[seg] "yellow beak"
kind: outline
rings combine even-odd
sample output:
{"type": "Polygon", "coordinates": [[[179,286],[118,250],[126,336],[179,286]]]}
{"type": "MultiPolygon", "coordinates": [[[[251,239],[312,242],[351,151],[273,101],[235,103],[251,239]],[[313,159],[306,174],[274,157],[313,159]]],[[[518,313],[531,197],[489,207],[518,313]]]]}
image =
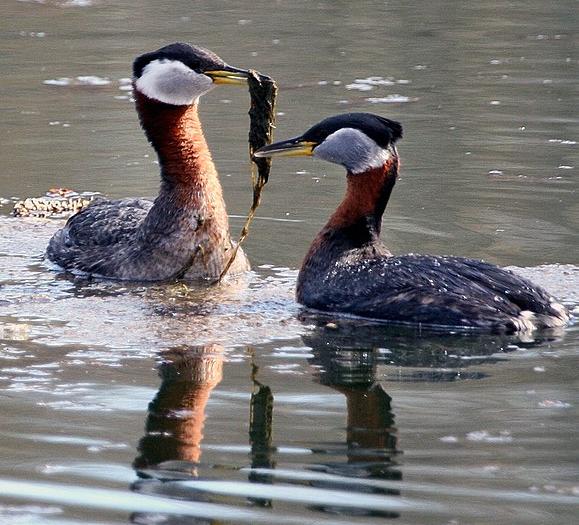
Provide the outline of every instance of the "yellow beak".
{"type": "Polygon", "coordinates": [[[203,73],[211,78],[215,84],[240,85],[247,85],[249,73],[248,71],[227,66],[226,68],[219,70],[204,71],[203,73]]]}
{"type": "Polygon", "coordinates": [[[315,142],[303,140],[300,138],[296,138],[278,142],[263,147],[254,152],[254,156],[259,158],[266,157],[287,157],[312,156],[314,148],[319,144],[315,142]]]}

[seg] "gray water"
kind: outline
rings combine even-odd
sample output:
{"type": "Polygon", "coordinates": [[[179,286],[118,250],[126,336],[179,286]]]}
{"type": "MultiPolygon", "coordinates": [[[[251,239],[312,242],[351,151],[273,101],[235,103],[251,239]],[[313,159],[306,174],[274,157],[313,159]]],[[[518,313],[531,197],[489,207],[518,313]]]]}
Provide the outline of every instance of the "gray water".
{"type": "MultiPolygon", "coordinates": [[[[4,1],[0,7],[0,414],[0,524],[235,523],[380,523],[390,519],[409,524],[564,524],[578,521],[579,489],[577,450],[579,333],[577,327],[528,339],[422,333],[334,318],[316,319],[302,312],[292,296],[301,257],[344,191],[343,173],[336,166],[297,158],[277,162],[246,246],[255,272],[229,285],[196,290],[180,284],[151,286],[85,281],[53,272],[41,258],[47,242],[62,221],[10,218],[13,201],[60,186],[112,196],[154,196],[159,183],[155,160],[140,129],[126,86],[135,55],[180,39],[211,48],[234,66],[256,68],[275,77],[280,85],[277,139],[296,135],[327,115],[348,111],[371,111],[403,122],[406,135],[399,147],[404,167],[384,222],[384,234],[392,252],[448,253],[483,258],[515,269],[548,289],[579,314],[578,79],[577,33],[579,14],[575,1],[484,1],[463,5],[437,1],[283,2],[50,0],[4,1]]],[[[240,228],[251,199],[247,157],[248,97],[246,91],[222,86],[203,98],[201,111],[207,135],[222,179],[234,231],[240,228]]]]}

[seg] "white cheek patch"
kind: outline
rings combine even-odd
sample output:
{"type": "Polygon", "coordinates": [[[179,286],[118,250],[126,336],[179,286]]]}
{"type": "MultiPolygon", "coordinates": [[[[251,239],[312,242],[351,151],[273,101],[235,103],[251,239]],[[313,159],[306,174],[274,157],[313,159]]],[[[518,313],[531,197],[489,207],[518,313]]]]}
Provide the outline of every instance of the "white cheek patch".
{"type": "Polygon", "coordinates": [[[370,169],[382,166],[391,158],[391,152],[387,149],[383,148],[361,131],[353,128],[343,128],[330,135],[318,146],[313,151],[313,156],[324,160],[342,165],[352,174],[362,173],[370,169]]]}
{"type": "Polygon", "coordinates": [[[208,92],[213,86],[213,82],[208,76],[197,73],[178,60],[168,60],[162,59],[150,62],[143,70],[142,74],[136,81],[136,88],[147,97],[172,105],[189,105],[196,101],[202,95],[208,92]]]}

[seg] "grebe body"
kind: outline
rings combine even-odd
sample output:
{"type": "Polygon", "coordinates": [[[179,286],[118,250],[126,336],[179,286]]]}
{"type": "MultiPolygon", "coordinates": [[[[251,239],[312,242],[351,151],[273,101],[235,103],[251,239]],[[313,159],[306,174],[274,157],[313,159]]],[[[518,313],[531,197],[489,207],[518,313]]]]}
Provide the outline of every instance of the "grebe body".
{"type": "MultiPolygon", "coordinates": [[[[211,51],[177,42],[138,57],[133,64],[133,85],[139,119],[148,139],[158,155],[161,174],[161,188],[154,202],[143,199],[99,200],[69,219],[66,225],[53,236],[47,250],[48,259],[64,269],[112,279],[150,281],[178,278],[211,279],[218,277],[226,263],[233,245],[230,237],[227,213],[217,172],[204,136],[198,114],[198,99],[218,84],[246,84],[248,72],[229,66],[211,51]]],[[[233,274],[249,270],[249,261],[240,249],[232,268],[233,274]]]]}
{"type": "Polygon", "coordinates": [[[298,276],[296,295],[298,302],[309,308],[393,322],[438,327],[454,327],[506,333],[565,325],[569,317],[567,310],[544,290],[512,272],[479,260],[448,256],[414,255],[393,256],[380,239],[382,217],[398,175],[399,158],[395,143],[402,135],[402,127],[396,122],[368,113],[352,113],[325,119],[297,138],[272,144],[256,152],[256,156],[290,156],[309,155],[343,165],[347,171],[347,190],[344,199],[312,244],[305,258],[298,276]]]}

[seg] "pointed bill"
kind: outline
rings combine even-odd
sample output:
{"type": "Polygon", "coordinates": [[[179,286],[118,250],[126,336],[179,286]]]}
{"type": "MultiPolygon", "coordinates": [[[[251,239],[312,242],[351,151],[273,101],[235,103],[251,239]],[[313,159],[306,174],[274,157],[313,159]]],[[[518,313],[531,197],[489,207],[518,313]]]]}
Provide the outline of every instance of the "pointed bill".
{"type": "Polygon", "coordinates": [[[242,85],[247,85],[249,75],[249,71],[228,66],[226,66],[222,69],[205,71],[203,73],[211,78],[215,84],[242,85]]]}
{"type": "Polygon", "coordinates": [[[261,148],[254,153],[254,156],[259,158],[266,157],[288,157],[309,156],[313,156],[313,149],[318,145],[316,142],[304,140],[300,137],[284,141],[276,142],[261,148]]]}

